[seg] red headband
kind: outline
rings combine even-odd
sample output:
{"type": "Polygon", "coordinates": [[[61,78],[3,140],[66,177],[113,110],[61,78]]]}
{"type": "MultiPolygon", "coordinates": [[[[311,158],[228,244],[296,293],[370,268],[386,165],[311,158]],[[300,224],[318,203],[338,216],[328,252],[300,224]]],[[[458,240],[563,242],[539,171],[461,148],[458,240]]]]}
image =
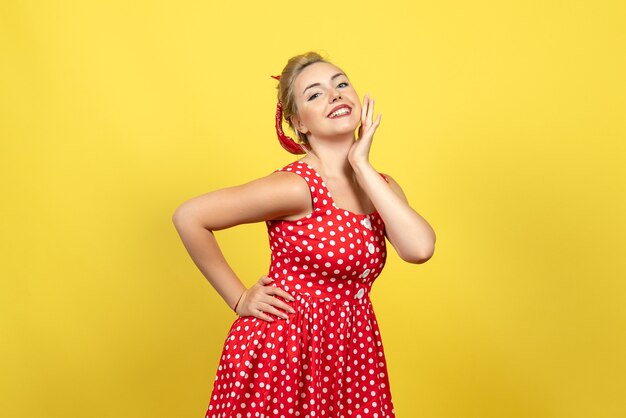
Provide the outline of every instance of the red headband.
{"type": "MultiPolygon", "coordinates": [[[[279,98],[277,104],[276,115],[275,120],[276,118],[276,130],[279,141],[282,147],[289,152],[293,154],[305,154],[306,152],[302,145],[297,143],[290,137],[285,134],[282,128],[282,104],[279,98]]],[[[280,81],[280,75],[276,76],[270,76],[273,78],[280,81]]]]}

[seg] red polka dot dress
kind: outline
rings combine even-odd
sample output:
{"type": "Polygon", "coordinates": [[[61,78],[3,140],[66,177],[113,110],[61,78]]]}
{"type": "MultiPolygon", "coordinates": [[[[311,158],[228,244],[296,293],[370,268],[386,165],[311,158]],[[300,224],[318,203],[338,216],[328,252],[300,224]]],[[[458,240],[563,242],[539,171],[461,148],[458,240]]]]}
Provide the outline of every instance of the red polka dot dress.
{"type": "Polygon", "coordinates": [[[384,224],[379,214],[357,214],[337,207],[320,175],[308,163],[296,161],[276,171],[294,172],[309,184],[313,205],[312,213],[295,221],[278,220],[267,221],[271,253],[271,264],[268,276],[274,279],[270,286],[279,286],[295,297],[295,302],[286,301],[296,312],[287,314],[289,319],[281,319],[270,314],[276,321],[270,322],[250,316],[237,318],[232,325],[226,339],[205,418],[246,417],[284,418],[292,417],[315,418],[394,418],[395,414],[391,396],[385,357],[380,332],[369,295],[373,284],[385,265],[386,255],[384,224]]]}

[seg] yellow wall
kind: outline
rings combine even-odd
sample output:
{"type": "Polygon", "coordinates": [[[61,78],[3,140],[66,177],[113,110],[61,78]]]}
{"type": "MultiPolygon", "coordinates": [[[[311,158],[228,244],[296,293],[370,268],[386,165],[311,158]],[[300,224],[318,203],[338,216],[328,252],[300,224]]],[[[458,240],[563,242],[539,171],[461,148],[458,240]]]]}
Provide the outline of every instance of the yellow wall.
{"type": "MultiPolygon", "coordinates": [[[[360,94],[371,92],[383,117],[372,152],[373,166],[399,180],[415,209],[429,221],[437,233],[436,254],[424,265],[408,265],[392,253],[372,295],[385,345],[396,412],[399,418],[610,418],[626,416],[626,269],[624,262],[626,223],[626,85],[625,8],[623,1],[350,1],[282,2],[175,1],[8,1],[0,3],[0,165],[1,297],[0,414],[7,417],[152,417],[202,417],[206,408],[225,334],[235,317],[189,259],[170,219],[175,208],[187,198],[266,175],[296,158],[280,149],[274,133],[275,81],[268,76],[279,73],[289,56],[312,49],[321,51],[347,71],[360,94]]],[[[267,271],[269,261],[265,225],[254,224],[216,233],[226,255],[247,286],[267,271]]]]}

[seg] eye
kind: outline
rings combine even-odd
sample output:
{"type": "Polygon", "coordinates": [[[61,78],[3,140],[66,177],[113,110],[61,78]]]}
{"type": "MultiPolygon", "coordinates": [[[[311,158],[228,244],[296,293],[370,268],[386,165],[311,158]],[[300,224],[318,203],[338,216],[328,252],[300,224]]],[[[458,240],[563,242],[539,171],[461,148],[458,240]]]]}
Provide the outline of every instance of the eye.
{"type": "Polygon", "coordinates": [[[316,98],[320,93],[317,93],[313,94],[313,95],[309,97],[308,101],[310,101],[316,98]]]}
{"type": "Polygon", "coordinates": [[[348,83],[346,82],[341,82],[343,83],[339,83],[338,87],[342,87],[340,86],[347,87],[348,85],[348,83]]]}

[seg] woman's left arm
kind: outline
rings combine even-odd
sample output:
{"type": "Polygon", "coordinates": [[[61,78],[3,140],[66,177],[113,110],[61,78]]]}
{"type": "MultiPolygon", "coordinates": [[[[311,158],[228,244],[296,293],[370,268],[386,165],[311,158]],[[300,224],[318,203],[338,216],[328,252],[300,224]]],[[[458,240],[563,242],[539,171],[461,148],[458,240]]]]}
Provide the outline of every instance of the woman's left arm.
{"type": "Polygon", "coordinates": [[[386,231],[386,236],[401,258],[407,262],[420,264],[425,262],[433,256],[436,237],[434,231],[425,219],[416,212],[409,204],[404,192],[394,179],[385,174],[390,183],[388,185],[377,171],[369,163],[354,167],[358,182],[367,194],[384,222],[386,231]]]}
{"type": "Polygon", "coordinates": [[[369,153],[374,133],[380,122],[381,115],[372,123],[372,118],[374,102],[366,94],[362,109],[361,126],[358,140],[354,143],[349,155],[349,160],[357,178],[359,184],[369,197],[385,224],[387,237],[401,258],[407,262],[420,264],[425,262],[433,256],[436,237],[434,231],[425,219],[416,212],[409,204],[404,192],[396,181],[386,174],[389,184],[385,181],[369,162],[369,153]]]}

